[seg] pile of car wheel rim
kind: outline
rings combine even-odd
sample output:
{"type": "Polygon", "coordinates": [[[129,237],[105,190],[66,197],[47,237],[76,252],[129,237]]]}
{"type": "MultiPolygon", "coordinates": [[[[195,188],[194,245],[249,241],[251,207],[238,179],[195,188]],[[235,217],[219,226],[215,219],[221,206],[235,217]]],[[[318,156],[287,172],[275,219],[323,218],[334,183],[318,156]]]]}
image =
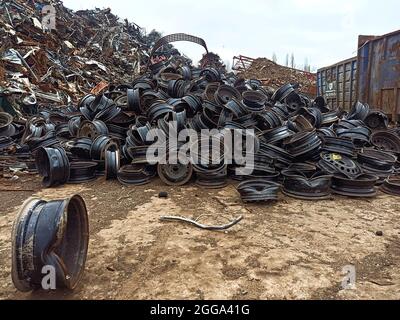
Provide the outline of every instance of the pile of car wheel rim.
{"type": "MultiPolygon", "coordinates": [[[[376,195],[376,186],[382,185],[382,190],[391,194],[398,194],[398,175],[400,166],[397,157],[400,153],[400,130],[396,128],[388,129],[388,118],[383,113],[371,109],[368,105],[357,102],[348,114],[330,108],[321,96],[313,100],[300,93],[297,84],[287,84],[275,91],[262,86],[260,81],[239,79],[233,74],[223,74],[212,68],[199,69],[185,65],[178,59],[173,58],[157,68],[157,74],[150,71],[129,84],[113,85],[98,95],[86,95],[77,105],[52,110],[39,108],[38,114],[23,121],[14,121],[7,113],[0,113],[0,154],[11,154],[24,160],[30,154],[36,158],[38,172],[44,177],[43,184],[47,187],[92,181],[103,175],[109,180],[115,179],[125,185],[140,185],[149,183],[157,174],[166,185],[181,186],[192,181],[205,188],[223,188],[231,179],[242,181],[237,189],[247,202],[275,200],[278,190],[291,197],[314,200],[330,198],[331,193],[357,197],[370,197],[376,195]],[[177,162],[149,160],[149,152],[157,156],[152,147],[155,141],[154,130],[163,131],[168,142],[173,134],[178,135],[188,128],[194,130],[200,140],[208,139],[209,151],[199,150],[193,153],[202,161],[177,162]],[[224,132],[243,132],[241,140],[233,143],[234,148],[244,147],[243,152],[251,152],[254,156],[254,170],[243,175],[241,171],[247,163],[226,162],[227,151],[224,147],[224,132]],[[251,151],[246,149],[245,130],[253,130],[254,145],[251,151]],[[216,147],[221,153],[217,162],[211,162],[211,156],[216,147]],[[218,130],[206,139],[201,135],[202,130],[218,130]]],[[[176,144],[180,147],[189,141],[184,140],[176,144]]]]}

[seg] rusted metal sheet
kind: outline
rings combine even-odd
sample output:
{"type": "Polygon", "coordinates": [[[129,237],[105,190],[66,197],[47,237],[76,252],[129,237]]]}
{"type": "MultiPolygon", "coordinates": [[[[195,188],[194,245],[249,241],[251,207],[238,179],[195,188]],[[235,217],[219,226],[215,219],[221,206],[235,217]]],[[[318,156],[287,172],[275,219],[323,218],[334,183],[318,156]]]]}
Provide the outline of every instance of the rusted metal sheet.
{"type": "Polygon", "coordinates": [[[363,103],[368,103],[372,109],[380,110],[389,116],[391,116],[393,121],[400,120],[400,30],[381,36],[359,36],[358,43],[358,56],[318,70],[317,78],[318,94],[324,96],[328,102],[333,107],[337,107],[349,110],[354,104],[358,100],[363,103]]]}
{"type": "Polygon", "coordinates": [[[394,32],[380,37],[360,36],[358,46],[358,61],[359,71],[357,76],[358,86],[358,97],[360,101],[368,102],[373,107],[382,111],[391,116],[393,120],[398,120],[400,112],[400,30],[394,32]]]}
{"type": "Polygon", "coordinates": [[[323,96],[332,107],[337,108],[342,108],[349,111],[356,101],[356,96],[357,88],[356,84],[357,64],[357,56],[349,59],[339,62],[331,66],[319,69],[317,73],[317,87],[318,95],[323,96]]]}

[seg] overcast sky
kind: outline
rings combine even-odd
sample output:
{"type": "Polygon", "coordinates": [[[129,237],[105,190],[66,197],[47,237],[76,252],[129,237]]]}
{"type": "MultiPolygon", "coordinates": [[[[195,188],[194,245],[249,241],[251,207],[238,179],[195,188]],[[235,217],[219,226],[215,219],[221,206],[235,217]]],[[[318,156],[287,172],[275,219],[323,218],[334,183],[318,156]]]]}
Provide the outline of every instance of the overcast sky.
{"type": "MultiPolygon", "coordinates": [[[[196,1],[178,0],[163,1],[155,0],[150,1],[138,0],[134,1],[112,0],[64,0],[64,5],[74,10],[110,7],[114,13],[123,18],[127,18],[150,32],[154,28],[165,35],[180,32],[191,34],[203,38],[206,42],[210,51],[218,53],[227,63],[232,64],[232,56],[241,54],[256,58],[265,57],[271,59],[275,51],[279,63],[285,64],[286,54],[294,53],[296,65],[302,68],[306,58],[314,68],[324,67],[356,55],[358,35],[382,35],[400,29],[400,0],[394,0],[277,0],[245,0],[241,2],[229,0],[200,0],[196,1]]],[[[200,59],[204,49],[196,44],[176,43],[176,47],[195,61],[200,59]]]]}

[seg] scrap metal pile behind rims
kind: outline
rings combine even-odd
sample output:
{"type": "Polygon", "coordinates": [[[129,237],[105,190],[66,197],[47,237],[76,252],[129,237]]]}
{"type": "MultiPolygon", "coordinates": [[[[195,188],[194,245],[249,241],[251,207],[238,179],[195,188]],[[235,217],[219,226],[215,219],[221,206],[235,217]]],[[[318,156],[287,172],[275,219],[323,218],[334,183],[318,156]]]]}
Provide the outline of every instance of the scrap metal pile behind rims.
{"type": "MultiPolygon", "coordinates": [[[[104,176],[108,179],[117,179],[124,185],[147,185],[157,174],[166,185],[182,186],[192,181],[205,188],[221,188],[227,185],[229,179],[240,182],[237,189],[245,202],[276,200],[279,189],[288,196],[303,199],[325,199],[334,194],[358,197],[371,197],[377,194],[376,186],[382,185],[382,191],[399,196],[399,181],[400,165],[397,157],[400,153],[400,128],[389,128],[387,117],[378,111],[371,110],[370,106],[358,102],[348,114],[330,109],[322,97],[313,100],[298,92],[298,84],[288,83],[274,92],[261,86],[261,82],[255,79],[247,80],[241,79],[231,73],[224,73],[212,68],[195,68],[178,56],[149,66],[148,72],[129,83],[110,86],[97,95],[85,95],[77,105],[61,109],[39,108],[39,112],[25,121],[15,121],[7,113],[0,114],[0,150],[3,159],[12,159],[29,164],[30,170],[36,167],[29,159],[34,155],[38,172],[42,175],[44,186],[49,187],[70,183],[80,183],[94,180],[99,176],[104,176]],[[238,174],[243,164],[225,162],[224,140],[217,134],[208,140],[209,145],[220,150],[220,161],[215,162],[154,164],[149,162],[146,155],[153,142],[148,140],[149,132],[156,128],[168,133],[171,122],[176,122],[176,134],[185,129],[192,129],[199,133],[204,129],[251,129],[255,130],[254,169],[247,175],[238,174]]],[[[200,158],[206,158],[203,153],[199,152],[200,158]]],[[[174,147],[179,151],[181,144],[174,147]]]]}
{"type": "Polygon", "coordinates": [[[245,78],[250,79],[255,78],[260,80],[265,85],[276,89],[287,83],[296,82],[294,83],[299,83],[301,92],[307,94],[312,97],[315,97],[317,90],[316,85],[317,81],[317,77],[316,73],[309,72],[288,67],[277,64],[277,63],[266,58],[261,58],[255,59],[243,56],[234,57],[233,69],[239,71],[239,75],[245,78]]]}
{"type": "MultiPolygon", "coordinates": [[[[144,30],[134,23],[121,20],[108,9],[100,9],[73,11],[63,6],[62,1],[50,0],[25,1],[21,0],[0,1],[0,108],[15,115],[21,111],[36,114],[38,105],[56,106],[76,104],[83,95],[100,90],[103,86],[116,81],[131,81],[134,75],[138,75],[149,59],[148,52],[157,39],[152,36],[159,33],[154,31],[146,35],[144,30]],[[55,14],[52,29],[47,25],[49,15],[43,13],[46,5],[51,5],[55,14]]],[[[162,57],[173,54],[173,50],[164,49],[162,57]]]]}

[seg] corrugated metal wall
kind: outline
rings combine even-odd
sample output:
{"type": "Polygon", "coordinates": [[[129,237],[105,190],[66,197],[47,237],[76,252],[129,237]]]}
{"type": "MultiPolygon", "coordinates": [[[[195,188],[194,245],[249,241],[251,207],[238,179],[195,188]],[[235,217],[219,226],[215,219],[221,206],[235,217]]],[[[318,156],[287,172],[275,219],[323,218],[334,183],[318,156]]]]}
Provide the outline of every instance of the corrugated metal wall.
{"type": "Polygon", "coordinates": [[[356,101],[356,94],[357,88],[356,84],[357,62],[357,57],[355,57],[325,68],[319,69],[317,75],[317,79],[318,95],[324,96],[330,105],[335,108],[343,108],[348,111],[356,101]]]}
{"type": "Polygon", "coordinates": [[[400,30],[380,37],[360,36],[359,39],[358,62],[359,70],[357,78],[358,86],[358,98],[362,101],[368,102],[373,107],[381,110],[387,114],[392,116],[395,120],[400,113],[400,30]]]}
{"type": "Polygon", "coordinates": [[[370,36],[360,36],[358,44],[358,56],[318,70],[317,79],[318,95],[324,96],[332,107],[337,107],[349,110],[358,99],[363,103],[368,103],[372,108],[382,110],[394,120],[398,120],[400,116],[400,30],[397,31],[380,37],[370,36]]]}

